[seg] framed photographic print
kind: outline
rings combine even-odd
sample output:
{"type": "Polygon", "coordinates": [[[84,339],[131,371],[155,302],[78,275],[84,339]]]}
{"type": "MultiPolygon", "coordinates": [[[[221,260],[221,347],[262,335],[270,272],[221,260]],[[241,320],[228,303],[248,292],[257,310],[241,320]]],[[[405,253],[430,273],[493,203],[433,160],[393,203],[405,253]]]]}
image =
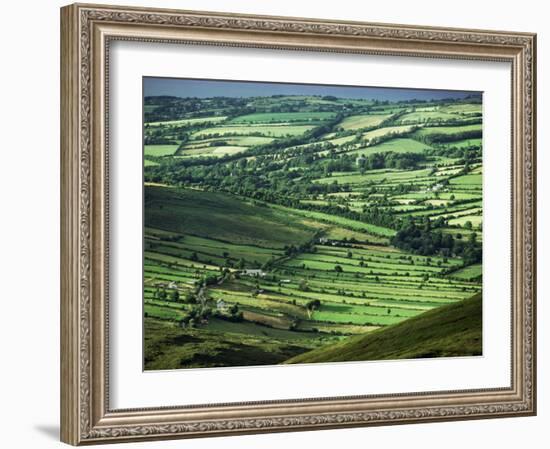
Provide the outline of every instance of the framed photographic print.
{"type": "Polygon", "coordinates": [[[534,34],[136,8],[77,4],[61,9],[62,45],[62,149],[61,410],[62,440],[71,444],[114,442],[529,415],[536,414],[535,279],[535,135],[536,42],[534,34]]]}

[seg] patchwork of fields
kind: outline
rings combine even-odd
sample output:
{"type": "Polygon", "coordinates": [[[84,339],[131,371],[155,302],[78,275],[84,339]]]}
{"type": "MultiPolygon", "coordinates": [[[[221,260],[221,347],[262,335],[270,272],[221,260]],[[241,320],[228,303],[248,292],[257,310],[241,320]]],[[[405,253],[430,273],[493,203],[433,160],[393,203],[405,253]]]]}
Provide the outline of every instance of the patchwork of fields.
{"type": "Polygon", "coordinates": [[[481,243],[482,239],[482,139],[481,106],[479,99],[378,104],[371,101],[309,96],[278,96],[241,99],[206,99],[200,103],[200,116],[173,113],[186,99],[147,98],[144,159],[145,171],[144,275],[145,369],[155,369],[276,364],[328,345],[338,345],[353,336],[384,330],[443,306],[458,304],[482,291],[481,243]]]}

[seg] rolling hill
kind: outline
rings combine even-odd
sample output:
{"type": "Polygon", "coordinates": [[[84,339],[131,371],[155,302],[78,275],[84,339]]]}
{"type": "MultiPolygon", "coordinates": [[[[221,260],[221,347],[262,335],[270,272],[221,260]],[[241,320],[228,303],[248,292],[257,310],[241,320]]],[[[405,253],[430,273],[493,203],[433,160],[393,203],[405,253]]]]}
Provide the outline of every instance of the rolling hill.
{"type": "Polygon", "coordinates": [[[312,239],[323,225],[314,226],[312,221],[307,222],[301,217],[297,217],[266,207],[257,206],[251,201],[244,201],[225,193],[147,185],[144,190],[145,204],[145,226],[171,232],[189,234],[221,241],[272,248],[281,248],[289,244],[301,244],[312,239]]]}
{"type": "Polygon", "coordinates": [[[349,338],[342,342],[310,351],[287,360],[286,364],[351,361],[403,359],[482,355],[482,297],[479,293],[474,296],[459,302],[431,310],[398,324],[377,330],[367,334],[349,338]]]}

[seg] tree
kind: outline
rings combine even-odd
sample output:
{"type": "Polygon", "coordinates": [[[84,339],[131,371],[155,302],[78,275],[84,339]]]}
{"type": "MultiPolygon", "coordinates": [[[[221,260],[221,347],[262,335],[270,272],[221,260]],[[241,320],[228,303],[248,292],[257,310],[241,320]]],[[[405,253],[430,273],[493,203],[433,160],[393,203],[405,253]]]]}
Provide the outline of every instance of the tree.
{"type": "Polygon", "coordinates": [[[197,302],[196,296],[194,293],[190,292],[188,292],[185,298],[185,301],[190,304],[196,304],[197,302]]]}
{"type": "Polygon", "coordinates": [[[307,280],[303,279],[301,279],[299,283],[299,289],[302,291],[309,291],[309,288],[307,280]]]}
{"type": "Polygon", "coordinates": [[[205,286],[209,286],[214,284],[218,282],[219,280],[217,276],[213,275],[208,275],[203,278],[203,283],[205,286]]]}
{"type": "Polygon", "coordinates": [[[174,301],[178,301],[180,297],[179,293],[177,289],[174,289],[171,293],[171,300],[174,301]]]}
{"type": "Polygon", "coordinates": [[[320,300],[317,299],[309,301],[306,305],[306,307],[309,311],[313,311],[316,310],[320,308],[321,304],[320,300]]]}
{"type": "Polygon", "coordinates": [[[344,272],[343,271],[343,270],[341,266],[340,265],[336,265],[334,268],[334,271],[338,273],[344,272]]]}

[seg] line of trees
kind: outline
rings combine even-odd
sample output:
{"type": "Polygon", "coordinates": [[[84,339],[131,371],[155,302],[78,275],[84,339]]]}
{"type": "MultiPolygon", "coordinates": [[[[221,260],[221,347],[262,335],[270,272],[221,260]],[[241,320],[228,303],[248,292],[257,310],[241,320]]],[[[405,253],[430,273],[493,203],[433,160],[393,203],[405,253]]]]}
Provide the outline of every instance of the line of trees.
{"type": "Polygon", "coordinates": [[[474,130],[463,131],[459,133],[434,133],[422,135],[418,135],[416,138],[421,141],[429,145],[436,143],[444,143],[477,138],[482,138],[482,129],[474,130]]]}
{"type": "Polygon", "coordinates": [[[419,164],[426,161],[426,156],[421,153],[416,153],[408,152],[404,153],[388,152],[383,153],[373,153],[366,156],[362,156],[356,160],[360,170],[368,170],[388,168],[393,168],[403,170],[413,169],[417,168],[419,164]]]}

